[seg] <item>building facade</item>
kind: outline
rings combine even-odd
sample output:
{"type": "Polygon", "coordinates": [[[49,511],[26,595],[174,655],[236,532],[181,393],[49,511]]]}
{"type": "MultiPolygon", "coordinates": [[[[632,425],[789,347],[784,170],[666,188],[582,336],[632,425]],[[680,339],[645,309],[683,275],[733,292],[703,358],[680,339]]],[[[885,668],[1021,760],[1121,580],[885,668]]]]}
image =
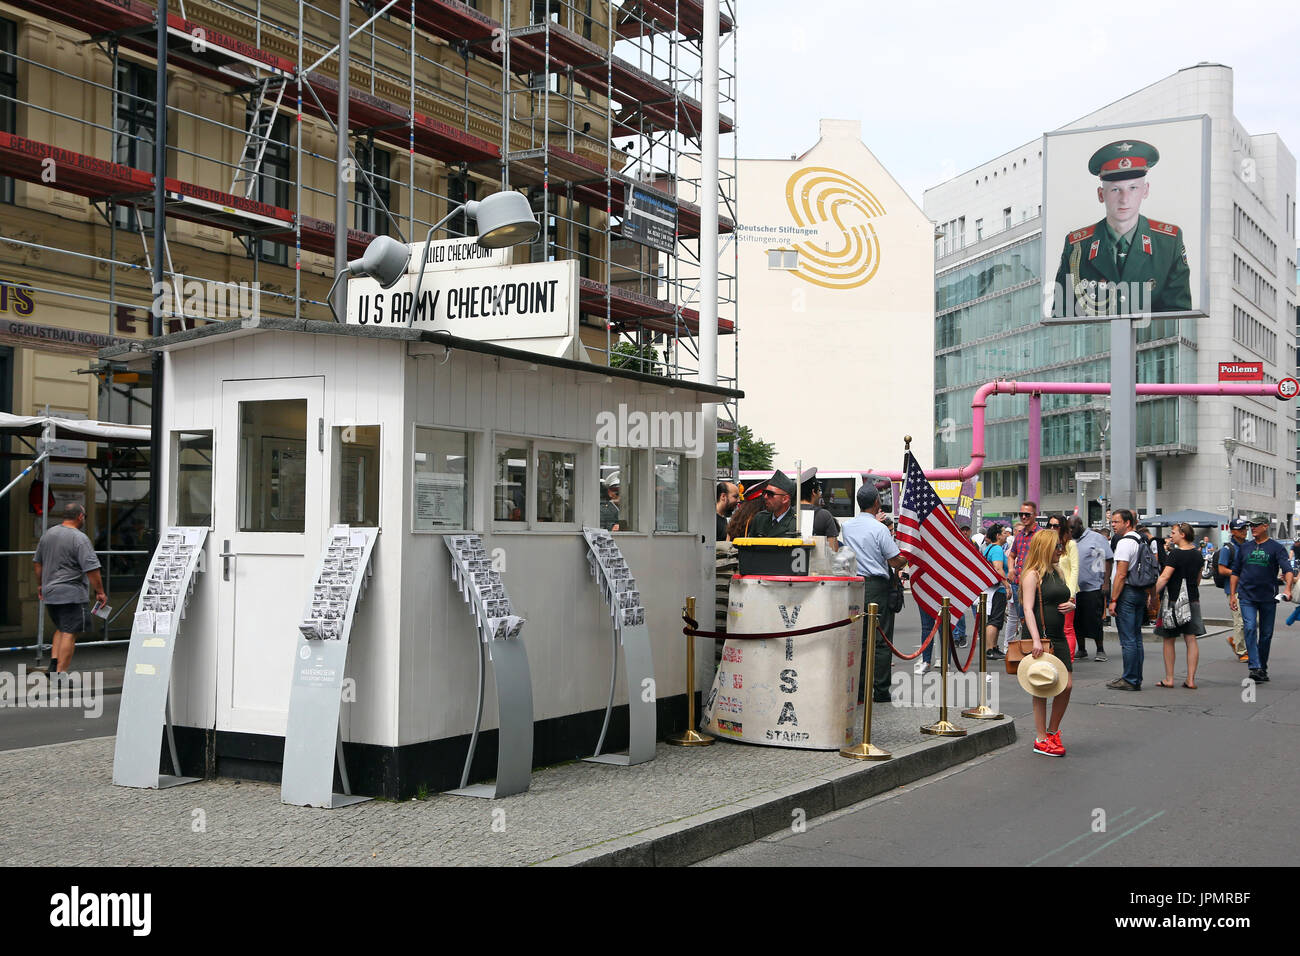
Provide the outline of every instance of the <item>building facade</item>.
{"type": "MultiPolygon", "coordinates": [[[[1296,162],[1277,134],[1250,134],[1233,114],[1233,71],[1227,66],[1198,63],[1062,127],[1071,130],[1205,114],[1211,119],[1208,319],[1152,321],[1137,331],[1137,382],[1216,382],[1219,361],[1262,361],[1266,383],[1293,375],[1296,335],[1296,162]]],[[[938,224],[935,290],[935,411],[938,464],[957,467],[970,460],[971,402],[976,387],[994,379],[1087,382],[1111,381],[1109,323],[1045,325],[1041,322],[1043,165],[1042,140],[1033,140],[925,192],[925,213],[938,224]]],[[[1138,500],[1113,505],[1166,512],[1189,507],[1226,514],[1231,497],[1238,513],[1265,512],[1290,529],[1296,483],[1296,415],[1294,403],[1262,397],[1140,397],[1137,405],[1138,500]],[[1225,437],[1238,442],[1229,478],[1225,437]]],[[[1093,523],[1103,520],[1109,402],[1106,396],[1043,395],[1040,510],[1069,512],[1083,502],[1093,523]],[[1103,478],[1079,487],[1078,472],[1102,472],[1103,478]]],[[[1028,399],[1024,396],[994,396],[987,407],[984,519],[1013,513],[1027,493],[1028,399]]]]}
{"type": "Polygon", "coordinates": [[[933,230],[925,215],[862,141],[860,121],[822,119],[817,144],[789,160],[740,159],[738,167],[741,218],[736,229],[743,334],[735,337],[739,366],[745,373],[745,398],[740,401],[740,421],[762,440],[775,443],[778,467],[792,467],[796,459],[823,471],[896,470],[901,466],[904,435],[913,436],[913,450],[926,468],[932,463],[933,311],[929,290],[934,267],[933,230]]]}
{"type": "MultiPolygon", "coordinates": [[[[535,242],[512,250],[515,261],[578,261],[581,337],[591,360],[679,376],[694,375],[699,298],[678,269],[681,258],[699,262],[700,190],[687,190],[678,161],[683,151],[699,152],[703,4],[682,1],[675,15],[597,0],[439,0],[395,6],[373,19],[369,5],[352,4],[349,94],[340,91],[339,6],[290,0],[195,0],[169,12],[165,154],[166,198],[163,332],[257,315],[329,320],[325,295],[336,273],[336,208],[343,197],[347,260],[358,256],[378,233],[413,243],[461,204],[506,188],[525,192],[543,226],[535,242]],[[347,102],[347,158],[338,161],[336,125],[347,102]],[[657,363],[640,368],[641,348],[655,348],[657,363]],[[214,310],[212,291],[236,290],[214,310]],[[646,237],[656,215],[670,226],[646,237]]],[[[98,349],[151,335],[156,104],[155,7],[140,0],[95,0],[64,6],[33,0],[2,0],[0,15],[0,410],[149,424],[152,386],[147,372],[127,372],[95,362],[98,349]]],[[[77,448],[51,482],[59,500],[84,500],[96,548],[144,552],[150,507],[148,448],[108,455],[93,445],[77,448]]],[[[37,604],[28,558],[11,556],[0,571],[0,623],[34,636],[37,604]]],[[[9,552],[31,552],[38,532],[24,483],[0,507],[0,536],[9,552]]],[[[734,8],[723,2],[719,133],[734,130],[734,8]]],[[[146,558],[141,552],[112,560],[114,603],[127,612],[146,558]]],[[[1,437],[13,459],[0,466],[0,482],[34,457],[21,440],[1,437]]],[[[458,215],[435,238],[473,234],[474,220],[458,215]]],[[[730,233],[735,196],[727,195],[719,231],[730,233]]],[[[734,169],[720,188],[734,189],[734,169]]],[[[722,287],[734,295],[734,275],[722,287]]]]}

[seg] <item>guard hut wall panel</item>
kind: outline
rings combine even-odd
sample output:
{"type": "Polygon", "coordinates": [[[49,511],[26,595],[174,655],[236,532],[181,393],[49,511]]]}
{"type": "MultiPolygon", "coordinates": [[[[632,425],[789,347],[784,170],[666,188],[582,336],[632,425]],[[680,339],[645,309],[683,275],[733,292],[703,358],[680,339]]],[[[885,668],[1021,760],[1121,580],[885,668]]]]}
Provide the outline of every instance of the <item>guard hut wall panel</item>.
{"type": "MultiPolygon", "coordinates": [[[[650,380],[608,369],[430,333],[262,318],[185,332],[154,341],[166,357],[163,514],[172,514],[178,462],[170,438],[177,431],[213,432],[213,507],[206,562],[174,662],[174,717],[186,767],[211,773],[278,779],[292,668],[279,652],[296,641],[296,624],[329,527],[340,520],[341,430],[354,425],[378,437],[378,534],[369,598],[356,609],[345,675],[354,700],[345,696],[340,725],[356,790],[393,797],[456,785],[474,722],[477,669],[474,625],[452,583],[444,530],[416,531],[415,453],[420,434],[464,434],[469,458],[465,531],[481,534],[487,551],[504,557],[503,577],[516,611],[528,621],[522,636],[529,656],[536,726],[534,758],[540,763],[590,755],[607,700],[611,668],[608,611],[589,579],[582,527],[601,524],[599,415],[671,413],[694,425],[702,403],[734,394],[677,380],[650,380]],[[497,441],[528,449],[527,521],[517,527],[494,520],[497,441]],[[548,504],[565,523],[535,521],[542,456],[551,470],[574,468],[568,481],[552,486],[548,504]],[[302,500],[301,515],[286,513],[283,494],[292,480],[315,490],[302,500]],[[288,408],[294,432],[249,426],[255,412],[269,421],[288,408]],[[267,487],[251,485],[241,454],[258,467],[267,487]],[[254,527],[240,515],[259,508],[272,527],[254,527]],[[249,583],[250,569],[275,566],[274,578],[249,583]],[[261,608],[239,607],[239,588],[254,592],[261,608]]],[[[636,448],[623,466],[631,493],[618,543],[639,583],[650,629],[661,734],[679,730],[685,718],[684,653],[678,612],[684,597],[713,591],[712,524],[703,521],[712,496],[698,458],[688,458],[686,442],[711,451],[711,437],[689,433],[677,441],[680,493],[685,495],[690,518],[680,531],[656,532],[655,447],[636,448]]],[[[496,727],[495,687],[487,681],[483,730],[496,727]]],[[[480,741],[475,765],[491,766],[494,734],[480,741]]],[[[619,749],[617,722],[605,749],[619,749]]],[[[628,700],[620,675],[616,703],[628,700]]],[[[132,358],[108,349],[104,357],[132,358]]]]}

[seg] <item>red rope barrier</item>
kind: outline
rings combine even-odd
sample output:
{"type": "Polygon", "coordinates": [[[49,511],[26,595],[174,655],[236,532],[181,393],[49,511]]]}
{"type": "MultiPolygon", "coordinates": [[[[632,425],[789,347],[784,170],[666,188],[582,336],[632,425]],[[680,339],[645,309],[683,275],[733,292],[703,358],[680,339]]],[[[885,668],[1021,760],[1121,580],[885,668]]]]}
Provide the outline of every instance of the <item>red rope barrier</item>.
{"type": "Polygon", "coordinates": [[[960,673],[968,673],[975,651],[978,649],[979,643],[972,639],[970,651],[966,660],[965,665],[961,665],[956,645],[950,642],[949,646],[950,650],[950,655],[954,665],[960,673]]]}
{"type": "Polygon", "coordinates": [[[865,616],[860,613],[832,623],[799,629],[779,632],[749,633],[739,634],[724,632],[698,630],[698,622],[683,612],[682,618],[686,625],[683,629],[683,634],[690,637],[699,637],[719,639],[777,639],[808,635],[845,626],[865,616]]]}
{"type": "Polygon", "coordinates": [[[886,644],[893,654],[902,660],[907,661],[914,660],[922,654],[934,638],[938,629],[938,623],[937,620],[935,626],[915,653],[909,654],[904,654],[896,648],[884,633],[882,629],[877,624],[877,634],[886,644]]]}

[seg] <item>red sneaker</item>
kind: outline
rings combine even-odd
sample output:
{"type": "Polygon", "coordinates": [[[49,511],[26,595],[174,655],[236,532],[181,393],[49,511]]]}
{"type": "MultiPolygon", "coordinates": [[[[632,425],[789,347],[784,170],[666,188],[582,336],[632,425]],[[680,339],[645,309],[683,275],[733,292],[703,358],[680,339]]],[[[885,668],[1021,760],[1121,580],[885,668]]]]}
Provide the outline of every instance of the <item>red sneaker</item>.
{"type": "Polygon", "coordinates": [[[1048,739],[1040,741],[1036,740],[1032,751],[1036,754],[1052,757],[1060,757],[1064,755],[1064,750],[1057,745],[1049,735],[1048,739]]]}
{"type": "Polygon", "coordinates": [[[1055,733],[1049,733],[1047,740],[1053,744],[1059,752],[1058,756],[1064,756],[1066,753],[1066,749],[1062,744],[1059,731],[1055,733]]]}

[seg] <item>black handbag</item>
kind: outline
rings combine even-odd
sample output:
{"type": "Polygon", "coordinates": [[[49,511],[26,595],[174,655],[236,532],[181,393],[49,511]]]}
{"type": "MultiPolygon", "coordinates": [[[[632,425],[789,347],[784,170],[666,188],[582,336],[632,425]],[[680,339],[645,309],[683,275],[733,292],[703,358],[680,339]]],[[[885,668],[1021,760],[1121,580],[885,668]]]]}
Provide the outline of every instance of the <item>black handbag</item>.
{"type": "Polygon", "coordinates": [[[901,579],[893,567],[889,567],[889,579],[888,606],[893,615],[901,612],[904,606],[904,590],[901,579]]]}

